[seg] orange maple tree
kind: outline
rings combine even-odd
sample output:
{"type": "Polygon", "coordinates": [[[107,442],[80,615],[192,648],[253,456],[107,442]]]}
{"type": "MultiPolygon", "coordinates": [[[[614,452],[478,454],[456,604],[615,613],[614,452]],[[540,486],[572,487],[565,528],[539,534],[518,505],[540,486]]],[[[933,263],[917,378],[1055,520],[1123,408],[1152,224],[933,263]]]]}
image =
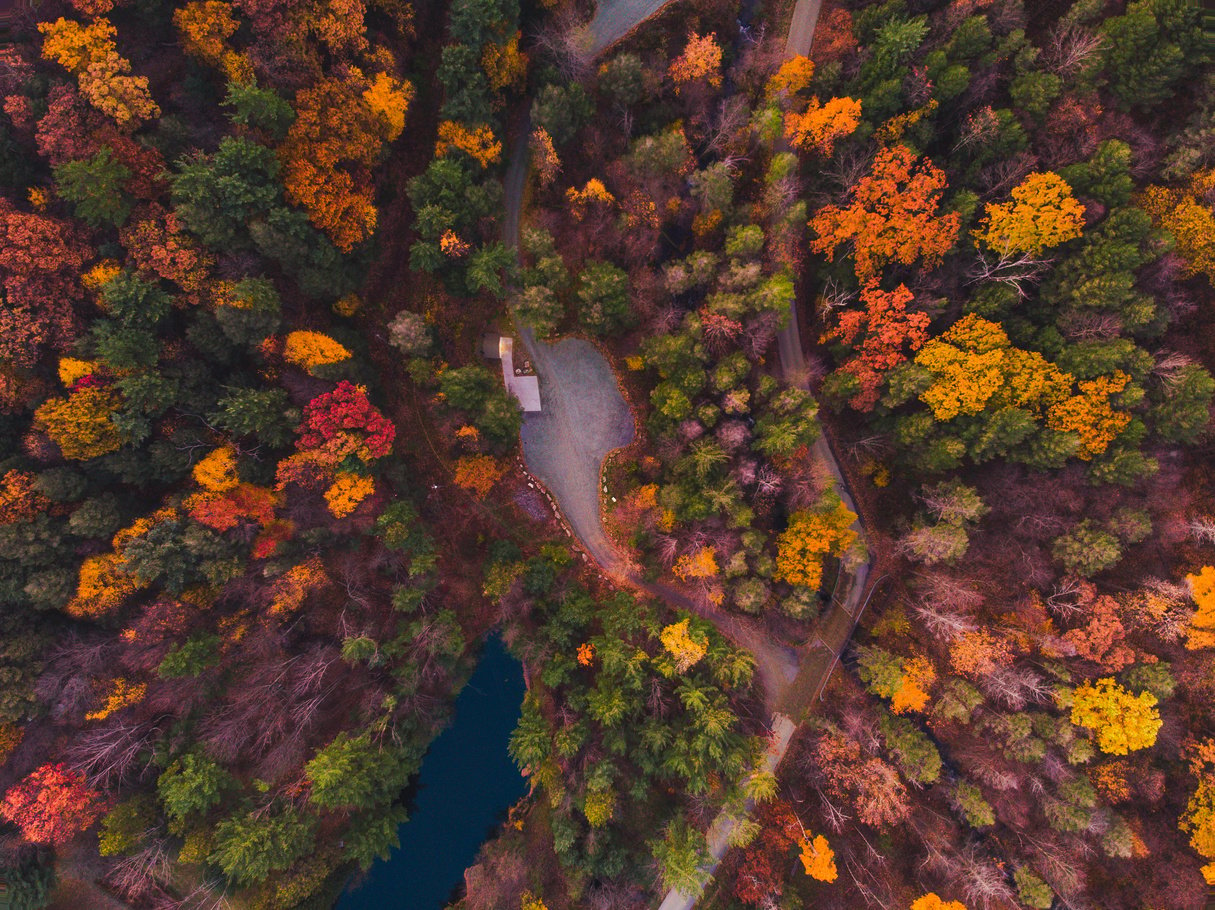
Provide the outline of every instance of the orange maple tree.
{"type": "Polygon", "coordinates": [[[454,479],[457,485],[474,493],[478,499],[484,498],[504,475],[505,470],[496,459],[487,455],[469,455],[459,458],[455,468],[454,479]]]}
{"type": "Polygon", "coordinates": [[[790,111],[785,114],[784,132],[793,147],[800,151],[814,151],[826,158],[832,155],[836,141],[853,133],[859,125],[861,117],[861,101],[846,97],[831,98],[825,104],[813,97],[804,113],[790,111]]]}
{"type": "Polygon", "coordinates": [[[711,86],[720,87],[722,80],[721,70],[722,60],[722,50],[716,41],[716,34],[712,33],[702,36],[690,31],[683,54],[670,63],[668,72],[678,94],[687,83],[702,79],[711,86]]]}
{"type": "Polygon", "coordinates": [[[50,500],[35,487],[36,475],[18,470],[9,470],[0,481],[0,525],[14,524],[28,521],[50,506],[50,500]]]}
{"type": "Polygon", "coordinates": [[[857,278],[868,282],[890,261],[910,265],[920,260],[924,268],[935,266],[954,245],[960,224],[960,215],[956,212],[938,214],[941,196],[947,181],[944,173],[925,158],[917,158],[906,146],[894,145],[879,150],[870,172],[853,187],[849,204],[844,207],[829,205],[819,210],[809,224],[817,235],[811,242],[810,249],[833,260],[840,245],[851,244],[857,278]]]}
{"type": "Polygon", "coordinates": [[[1185,580],[1197,609],[1190,621],[1185,646],[1189,650],[1197,650],[1215,646],[1215,567],[1205,566],[1196,573],[1185,576],[1185,580]]]}
{"type": "Polygon", "coordinates": [[[484,168],[499,160],[502,150],[502,143],[497,140],[490,126],[484,124],[471,128],[454,121],[444,121],[439,124],[434,157],[442,157],[448,154],[450,150],[457,149],[468,155],[484,168]]]}
{"type": "Polygon", "coordinates": [[[278,151],[287,199],[304,207],[313,223],[327,234],[338,248],[346,252],[373,234],[379,214],[374,206],[370,170],[378,161],[385,142],[401,129],[412,88],[393,89],[392,84],[378,80],[369,87],[353,76],[349,79],[327,78],[299,92],[295,100],[296,117],[278,151]]]}

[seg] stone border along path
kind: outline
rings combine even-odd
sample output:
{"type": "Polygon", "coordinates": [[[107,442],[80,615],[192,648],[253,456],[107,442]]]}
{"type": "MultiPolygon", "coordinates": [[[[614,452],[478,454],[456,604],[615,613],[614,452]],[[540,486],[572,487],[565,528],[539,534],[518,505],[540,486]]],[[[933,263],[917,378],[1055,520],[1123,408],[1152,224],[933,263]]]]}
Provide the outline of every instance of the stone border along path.
{"type": "MultiPolygon", "coordinates": [[[[571,406],[563,384],[562,354],[555,359],[551,355],[569,341],[550,346],[538,342],[529,327],[519,323],[519,335],[537,368],[546,412],[555,400],[557,413],[549,425],[566,438],[549,447],[541,444],[542,459],[564,452],[534,471],[556,496],[555,508],[564,511],[565,522],[608,577],[710,619],[731,642],[754,653],[773,718],[762,769],[775,774],[800,723],[814,709],[867,603],[872,559],[852,569],[841,596],[836,596],[816,627],[814,638],[800,656],[767,639],[758,627],[738,617],[693,599],[668,584],[646,583],[611,542],[603,528],[599,505],[603,458],[612,448],[601,454],[593,488],[595,512],[591,519],[578,491],[575,506],[561,501],[563,485],[570,480],[553,474],[562,461],[585,462],[612,439],[631,440],[632,422],[629,418],[629,436],[612,436],[612,427],[584,446],[578,421],[588,416],[575,404],[571,406]]],[[[596,56],[667,5],[672,0],[601,0],[589,27],[592,53],[596,56]]],[[[525,113],[515,124],[517,132],[504,182],[503,240],[518,255],[522,204],[528,169],[529,119],[525,113]]],[[[795,300],[791,305],[788,323],[777,338],[782,373],[787,383],[808,389],[795,300]]],[[[808,54],[823,0],[796,0],[786,40],[785,58],[808,54]]],[[[712,876],[724,855],[737,820],[723,811],[710,826],[708,838],[711,861],[704,869],[712,876]]],[[[829,466],[843,504],[860,516],[826,436],[820,435],[812,454],[829,466]]],[[[692,910],[698,897],[671,889],[657,910],[692,910]]],[[[610,386],[623,407],[628,410],[613,378],[610,386]]],[[[864,539],[864,528],[859,516],[852,528],[864,539]]],[[[524,455],[528,455],[528,424],[524,422],[524,455]]],[[[789,151],[787,141],[780,139],[775,152],[789,151]]],[[[579,478],[572,487],[580,492],[586,481],[579,478]]],[[[610,367],[599,352],[587,345],[605,366],[610,367]]],[[[541,432],[545,425],[533,423],[533,435],[541,432]]]]}

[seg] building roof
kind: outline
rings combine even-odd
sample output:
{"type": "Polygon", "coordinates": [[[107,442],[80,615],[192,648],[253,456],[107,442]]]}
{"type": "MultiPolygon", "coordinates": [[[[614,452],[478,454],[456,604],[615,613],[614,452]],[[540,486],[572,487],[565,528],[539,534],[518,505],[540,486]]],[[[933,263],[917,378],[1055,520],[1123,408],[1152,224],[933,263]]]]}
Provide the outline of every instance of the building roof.
{"type": "Polygon", "coordinates": [[[513,357],[513,337],[503,335],[499,340],[498,354],[501,360],[504,383],[507,389],[516,397],[525,412],[537,412],[542,411],[538,380],[535,375],[523,375],[521,370],[515,369],[513,357]]]}

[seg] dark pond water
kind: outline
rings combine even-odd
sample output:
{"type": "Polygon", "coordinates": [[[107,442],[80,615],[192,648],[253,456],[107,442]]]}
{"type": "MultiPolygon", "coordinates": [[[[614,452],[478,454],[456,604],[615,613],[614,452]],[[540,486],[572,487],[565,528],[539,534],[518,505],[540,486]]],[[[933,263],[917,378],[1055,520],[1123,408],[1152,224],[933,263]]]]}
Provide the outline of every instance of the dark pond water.
{"type": "Polygon", "coordinates": [[[400,846],[387,860],[376,863],[365,877],[350,886],[336,904],[336,910],[440,910],[448,903],[481,846],[504,820],[506,812],[526,791],[526,785],[507,752],[509,737],[517,722],[524,690],[522,668],[496,637],[487,640],[480,660],[470,680],[456,700],[454,723],[434,741],[423,762],[408,820],[399,830],[400,846]]]}

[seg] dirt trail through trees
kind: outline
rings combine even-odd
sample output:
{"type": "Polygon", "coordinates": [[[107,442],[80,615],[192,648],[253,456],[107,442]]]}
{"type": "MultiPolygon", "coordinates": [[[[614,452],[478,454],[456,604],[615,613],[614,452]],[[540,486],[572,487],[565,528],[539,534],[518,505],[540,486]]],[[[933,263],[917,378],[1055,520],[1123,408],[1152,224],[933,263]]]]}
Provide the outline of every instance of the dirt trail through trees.
{"type": "MultiPolygon", "coordinates": [[[[772,640],[755,621],[732,615],[665,583],[647,582],[607,537],[597,510],[592,520],[584,516],[569,521],[588,553],[610,577],[712,621],[732,643],[753,653],[765,693],[765,702],[773,717],[771,739],[764,766],[775,773],[799,724],[812,711],[856,625],[867,601],[871,560],[853,569],[819,622],[813,641],[798,653],[772,640]]],[[[518,252],[521,212],[528,169],[530,124],[525,114],[516,125],[516,137],[504,182],[503,242],[518,252]]],[[[604,0],[590,25],[593,52],[597,54],[667,5],[670,0],[604,0]]],[[[807,389],[808,382],[798,323],[796,302],[778,339],[782,375],[788,383],[807,389]]],[[[793,10],[786,42],[785,58],[808,54],[823,0],[799,0],[793,10]]],[[[521,326],[520,335],[546,388],[561,401],[569,395],[561,369],[541,349],[530,329],[521,326]]],[[[725,853],[736,819],[723,813],[709,829],[709,850],[712,860],[706,871],[712,874],[725,853]]],[[[854,513],[858,511],[826,437],[819,438],[813,454],[829,466],[841,499],[854,513]]],[[[664,898],[658,910],[691,910],[697,898],[672,890],[664,898]]],[[[562,431],[576,437],[580,428],[570,425],[562,431]]],[[[859,517],[853,528],[863,536],[865,529],[859,517]]],[[[557,489],[553,490],[563,511],[568,509],[557,489]]],[[[789,151],[782,138],[776,152],[789,151]]]]}

